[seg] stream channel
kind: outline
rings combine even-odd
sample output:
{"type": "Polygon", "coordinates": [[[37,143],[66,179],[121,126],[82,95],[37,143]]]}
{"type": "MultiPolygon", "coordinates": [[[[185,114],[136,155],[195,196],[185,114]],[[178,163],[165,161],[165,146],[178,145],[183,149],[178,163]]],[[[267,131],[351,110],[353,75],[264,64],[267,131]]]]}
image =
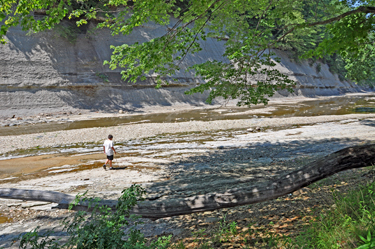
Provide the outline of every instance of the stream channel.
{"type": "MultiPolygon", "coordinates": [[[[228,120],[253,119],[285,117],[309,117],[323,115],[337,115],[367,113],[375,113],[375,97],[363,95],[355,96],[335,97],[324,99],[310,100],[292,104],[272,104],[265,106],[261,105],[249,108],[243,107],[224,107],[208,109],[203,109],[172,113],[144,114],[129,115],[118,117],[101,118],[62,123],[55,122],[29,125],[23,125],[8,127],[0,127],[0,136],[13,136],[54,131],[116,126],[141,123],[153,123],[157,124],[196,121],[228,120]]],[[[0,155],[0,183],[10,182],[14,183],[22,180],[39,178],[50,175],[81,171],[101,167],[103,163],[102,146],[98,143],[80,143],[42,148],[38,147],[21,150],[16,150],[0,155]]],[[[232,139],[234,135],[249,133],[247,129],[236,129],[234,130],[224,130],[213,132],[207,132],[169,133],[143,139],[133,139],[125,141],[116,141],[116,147],[119,152],[113,164],[119,168],[155,169],[154,165],[156,157],[160,162],[169,160],[172,155],[186,153],[192,155],[197,152],[207,151],[207,142],[232,139]],[[146,159],[144,155],[152,155],[152,159],[146,159]]]]}

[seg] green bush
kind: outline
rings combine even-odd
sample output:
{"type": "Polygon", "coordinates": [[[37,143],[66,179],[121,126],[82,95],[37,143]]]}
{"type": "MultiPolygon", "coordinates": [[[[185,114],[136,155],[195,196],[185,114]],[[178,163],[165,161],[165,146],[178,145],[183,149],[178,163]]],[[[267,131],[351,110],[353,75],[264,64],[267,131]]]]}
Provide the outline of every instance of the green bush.
{"type": "Polygon", "coordinates": [[[139,216],[130,215],[130,211],[138,201],[142,200],[141,196],[144,194],[143,188],[138,185],[134,185],[127,189],[123,190],[116,207],[114,211],[107,206],[99,206],[97,198],[80,198],[85,195],[77,195],[75,204],[71,205],[70,209],[79,202],[86,201],[90,203],[89,208],[93,208],[92,212],[80,211],[76,212],[73,218],[66,218],[63,222],[64,227],[63,230],[67,232],[69,236],[68,241],[64,243],[60,243],[55,239],[51,237],[52,231],[42,234],[38,233],[38,228],[31,232],[25,234],[20,237],[20,248],[30,248],[34,249],[45,248],[49,248],[53,249],[58,248],[86,248],[101,248],[105,249],[114,248],[165,248],[169,245],[170,237],[164,237],[152,242],[148,243],[141,232],[134,227],[139,224],[138,220],[139,216]],[[134,221],[134,225],[130,229],[129,235],[124,233],[124,226],[130,226],[129,221],[134,221]]]}

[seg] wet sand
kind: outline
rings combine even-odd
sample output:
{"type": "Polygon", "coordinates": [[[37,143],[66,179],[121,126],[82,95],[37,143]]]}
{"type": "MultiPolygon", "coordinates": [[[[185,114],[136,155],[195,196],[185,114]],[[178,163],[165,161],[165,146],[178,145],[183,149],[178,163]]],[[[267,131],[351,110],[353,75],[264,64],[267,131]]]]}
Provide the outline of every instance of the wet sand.
{"type": "MultiPolygon", "coordinates": [[[[48,169],[55,168],[59,168],[65,165],[75,165],[84,163],[90,160],[100,160],[104,161],[105,155],[98,153],[94,154],[86,155],[71,156],[63,154],[40,155],[4,160],[0,161],[1,168],[0,175],[0,179],[11,177],[24,175],[28,175],[32,173],[39,172],[48,169]]],[[[39,177],[46,175],[41,173],[39,177]]]]}

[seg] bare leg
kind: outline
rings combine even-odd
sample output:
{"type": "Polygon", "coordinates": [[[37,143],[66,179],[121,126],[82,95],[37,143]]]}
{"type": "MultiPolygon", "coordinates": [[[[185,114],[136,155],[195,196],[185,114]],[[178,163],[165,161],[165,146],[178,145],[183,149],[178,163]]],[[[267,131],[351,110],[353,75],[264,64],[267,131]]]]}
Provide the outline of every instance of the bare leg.
{"type": "Polygon", "coordinates": [[[109,164],[109,167],[112,168],[112,160],[108,160],[109,164]]]}
{"type": "Polygon", "coordinates": [[[108,158],[103,166],[104,170],[106,170],[106,166],[110,160],[108,158]]]}

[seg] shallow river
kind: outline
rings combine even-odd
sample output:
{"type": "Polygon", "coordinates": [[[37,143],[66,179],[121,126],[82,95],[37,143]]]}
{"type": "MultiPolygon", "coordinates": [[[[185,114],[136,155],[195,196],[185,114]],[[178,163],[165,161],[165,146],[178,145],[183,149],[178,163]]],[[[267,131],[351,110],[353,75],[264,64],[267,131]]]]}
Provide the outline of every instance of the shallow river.
{"type": "MultiPolygon", "coordinates": [[[[224,107],[212,109],[185,111],[187,112],[140,115],[131,115],[114,118],[103,118],[92,120],[87,120],[65,123],[54,123],[16,126],[16,127],[0,127],[0,135],[18,135],[62,130],[81,129],[93,127],[104,127],[140,123],[166,123],[185,122],[193,120],[205,121],[218,120],[234,120],[254,118],[275,117],[311,116],[326,115],[339,115],[357,113],[375,113],[375,96],[363,96],[341,97],[300,102],[295,104],[278,104],[248,108],[228,108],[224,107]]],[[[97,143],[82,143],[71,145],[65,145],[46,148],[36,148],[24,150],[16,150],[9,154],[0,155],[0,183],[17,182],[22,180],[38,178],[49,175],[80,171],[101,167],[103,163],[102,145],[97,143]]],[[[145,161],[144,153],[153,153],[159,160],[166,160],[176,153],[183,153],[192,154],[207,150],[207,143],[211,141],[229,140],[235,135],[239,135],[247,133],[246,129],[211,132],[198,132],[167,134],[148,138],[123,141],[116,141],[116,146],[120,153],[114,163],[116,167],[146,168],[153,170],[155,164],[151,161],[145,161]],[[134,158],[125,162],[123,158],[134,158]]]]}
{"type": "Polygon", "coordinates": [[[375,113],[375,98],[371,95],[367,96],[340,97],[336,97],[324,99],[304,101],[296,104],[271,104],[266,106],[262,105],[254,106],[250,108],[242,107],[219,108],[203,110],[192,110],[183,112],[169,113],[147,114],[131,115],[112,118],[100,118],[96,119],[62,123],[44,123],[40,124],[5,127],[0,127],[0,136],[26,134],[55,131],[99,127],[106,127],[126,124],[145,123],[157,123],[180,122],[185,122],[193,120],[207,121],[218,120],[232,120],[253,118],[257,118],[259,115],[254,115],[251,113],[258,113],[264,117],[282,117],[305,116],[334,115],[339,115],[361,113],[375,113]]]}

